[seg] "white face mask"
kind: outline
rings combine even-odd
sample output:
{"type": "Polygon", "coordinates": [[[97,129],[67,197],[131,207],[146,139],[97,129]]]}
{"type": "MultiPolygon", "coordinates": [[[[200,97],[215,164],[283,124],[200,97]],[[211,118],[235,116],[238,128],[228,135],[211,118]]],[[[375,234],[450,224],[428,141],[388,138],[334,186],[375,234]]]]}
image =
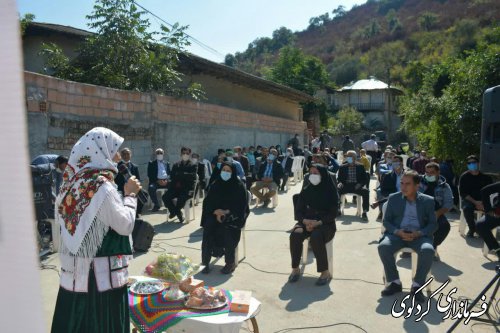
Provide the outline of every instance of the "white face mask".
{"type": "Polygon", "coordinates": [[[192,161],[193,164],[197,164],[198,163],[198,159],[197,158],[193,158],[192,161]]]}
{"type": "Polygon", "coordinates": [[[238,156],[239,158],[239,153],[236,152],[232,155],[237,158],[238,156]]]}
{"type": "Polygon", "coordinates": [[[157,154],[156,159],[159,161],[163,161],[164,155],[162,154],[157,154]]]}
{"type": "Polygon", "coordinates": [[[58,173],[63,173],[63,171],[61,169],[57,168],[54,170],[58,173]]]}
{"type": "Polygon", "coordinates": [[[190,158],[191,157],[187,154],[183,154],[182,156],[181,154],[181,159],[184,161],[188,161],[190,158]]]}
{"type": "Polygon", "coordinates": [[[321,182],[321,175],[317,174],[312,174],[310,175],[309,176],[309,180],[311,184],[316,186],[317,185],[321,182]]]}
{"type": "Polygon", "coordinates": [[[231,163],[233,161],[233,157],[227,157],[227,161],[231,163]]]}
{"type": "Polygon", "coordinates": [[[286,156],[288,157],[292,154],[290,152],[286,152],[286,156]]]}

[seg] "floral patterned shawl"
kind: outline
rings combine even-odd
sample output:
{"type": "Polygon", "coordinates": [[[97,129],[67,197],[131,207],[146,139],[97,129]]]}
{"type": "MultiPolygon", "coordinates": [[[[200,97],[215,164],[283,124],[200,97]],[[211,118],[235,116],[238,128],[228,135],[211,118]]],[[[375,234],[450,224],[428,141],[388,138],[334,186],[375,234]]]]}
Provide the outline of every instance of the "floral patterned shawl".
{"type": "Polygon", "coordinates": [[[93,258],[97,252],[109,228],[106,224],[98,219],[100,209],[112,191],[116,191],[113,182],[117,170],[112,160],[122,144],[124,139],[114,132],[106,128],[98,127],[91,130],[79,139],[73,148],[63,178],[64,180],[59,194],[56,199],[56,221],[61,227],[61,252],[75,256],[87,258],[93,258]]]}

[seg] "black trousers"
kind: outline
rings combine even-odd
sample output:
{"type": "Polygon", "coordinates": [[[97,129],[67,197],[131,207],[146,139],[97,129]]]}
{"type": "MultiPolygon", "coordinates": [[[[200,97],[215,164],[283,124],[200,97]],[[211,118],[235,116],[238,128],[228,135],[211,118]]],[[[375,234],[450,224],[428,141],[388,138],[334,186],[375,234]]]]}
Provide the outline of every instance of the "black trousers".
{"type": "Polygon", "coordinates": [[[441,215],[437,220],[438,226],[438,228],[434,235],[433,245],[435,249],[443,242],[449,233],[450,231],[450,224],[448,220],[445,215],[441,215]]]}
{"type": "Polygon", "coordinates": [[[170,213],[171,214],[175,215],[179,215],[187,200],[190,198],[187,192],[183,191],[177,192],[179,191],[168,190],[162,197],[162,199],[165,205],[168,209],[170,213]],[[173,203],[173,199],[177,198],[177,200],[176,204],[173,203]]]}
{"type": "Polygon", "coordinates": [[[495,236],[493,235],[492,230],[500,225],[500,218],[496,218],[489,215],[485,215],[480,219],[476,225],[477,233],[481,236],[488,247],[489,250],[495,250],[500,247],[497,241],[495,236]]]}
{"type": "Polygon", "coordinates": [[[282,190],[284,190],[284,188],[287,182],[289,177],[290,177],[289,173],[285,172],[283,175],[281,183],[281,185],[279,185],[279,188],[282,190]]]}
{"type": "Polygon", "coordinates": [[[377,152],[375,151],[366,151],[367,155],[371,156],[372,159],[371,160],[370,175],[373,175],[374,171],[374,164],[376,167],[377,161],[377,152]]]}
{"type": "Polygon", "coordinates": [[[475,232],[476,230],[475,211],[475,207],[471,204],[465,204],[467,205],[462,204],[463,209],[463,213],[466,221],[469,228],[470,232],[475,232]]]}
{"type": "Polygon", "coordinates": [[[241,230],[226,227],[217,221],[216,218],[211,216],[211,217],[205,219],[203,225],[202,252],[202,264],[206,266],[209,264],[212,256],[219,256],[223,253],[225,257],[225,264],[231,264],[235,263],[235,250],[239,243],[241,235],[241,230]]]}
{"type": "Polygon", "coordinates": [[[298,268],[299,266],[303,248],[303,241],[307,238],[309,238],[317,264],[317,272],[322,272],[328,270],[328,260],[326,247],[325,244],[332,240],[335,234],[335,226],[333,225],[323,225],[311,232],[307,232],[304,226],[303,232],[299,233],[294,231],[290,234],[290,250],[292,262],[292,268],[298,268]]]}
{"type": "Polygon", "coordinates": [[[368,212],[369,210],[369,190],[365,188],[361,188],[357,190],[355,188],[355,184],[347,183],[339,190],[339,195],[346,194],[354,194],[361,195],[362,197],[362,202],[363,212],[368,212]]]}

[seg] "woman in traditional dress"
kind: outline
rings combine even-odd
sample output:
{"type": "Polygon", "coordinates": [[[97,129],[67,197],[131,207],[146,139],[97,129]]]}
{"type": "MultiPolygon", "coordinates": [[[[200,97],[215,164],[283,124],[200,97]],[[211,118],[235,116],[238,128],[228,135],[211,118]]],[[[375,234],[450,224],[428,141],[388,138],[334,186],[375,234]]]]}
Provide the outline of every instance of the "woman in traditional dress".
{"type": "Polygon", "coordinates": [[[221,164],[219,176],[214,181],[210,188],[206,198],[204,198],[201,225],[203,229],[202,252],[202,263],[205,267],[203,273],[207,274],[210,270],[209,265],[212,255],[217,256],[223,255],[219,249],[223,249],[226,265],[222,268],[221,273],[225,274],[229,274],[235,270],[235,250],[240,240],[241,233],[241,229],[244,225],[249,214],[248,200],[247,191],[244,184],[238,179],[236,169],[232,163],[226,161],[221,164]]]}
{"type": "Polygon", "coordinates": [[[303,242],[306,238],[310,238],[310,242],[317,262],[317,271],[321,274],[316,283],[318,285],[326,285],[331,279],[331,273],[328,268],[328,262],[326,244],[332,240],[336,231],[335,218],[338,211],[338,193],[333,178],[324,165],[318,164],[311,165],[309,175],[305,178],[304,186],[300,193],[294,198],[295,208],[295,217],[298,222],[292,230],[290,237],[290,248],[292,263],[292,272],[289,278],[289,282],[294,283],[300,278],[300,271],[299,267],[303,246],[303,242]]]}
{"type": "Polygon", "coordinates": [[[135,196],[141,188],[140,183],[132,176],[124,186],[124,198],[119,194],[113,181],[117,172],[116,163],[120,158],[119,149],[124,139],[109,129],[103,128],[94,128],[80,138],[73,148],[64,175],[64,181],[59,194],[56,199],[56,221],[61,230],[61,240],[60,251],[61,269],[60,286],[52,326],[52,333],[75,333],[79,332],[106,333],[129,333],[130,329],[127,286],[129,257],[132,253],[130,234],[133,230],[136,212],[137,200],[135,196]]]}

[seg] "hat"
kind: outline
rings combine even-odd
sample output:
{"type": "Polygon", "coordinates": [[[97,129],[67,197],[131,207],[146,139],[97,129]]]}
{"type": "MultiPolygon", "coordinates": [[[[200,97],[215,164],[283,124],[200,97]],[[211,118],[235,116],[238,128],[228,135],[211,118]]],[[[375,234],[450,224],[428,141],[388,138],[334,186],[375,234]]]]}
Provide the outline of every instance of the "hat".
{"type": "Polygon", "coordinates": [[[234,152],[230,149],[226,150],[226,156],[233,156],[234,152]]]}

